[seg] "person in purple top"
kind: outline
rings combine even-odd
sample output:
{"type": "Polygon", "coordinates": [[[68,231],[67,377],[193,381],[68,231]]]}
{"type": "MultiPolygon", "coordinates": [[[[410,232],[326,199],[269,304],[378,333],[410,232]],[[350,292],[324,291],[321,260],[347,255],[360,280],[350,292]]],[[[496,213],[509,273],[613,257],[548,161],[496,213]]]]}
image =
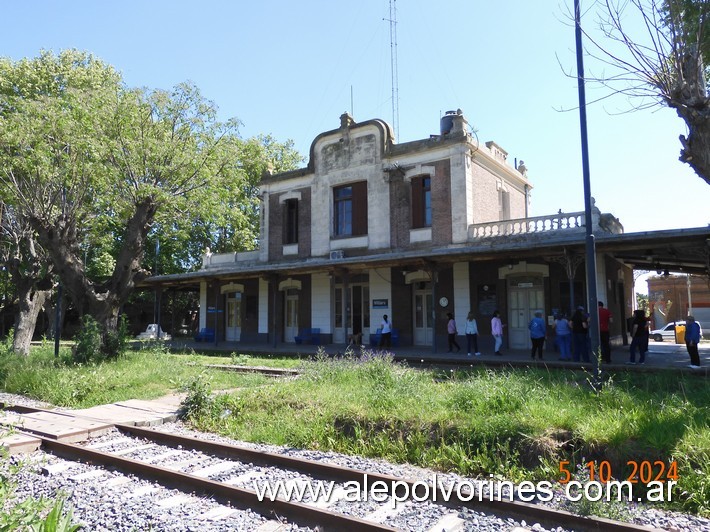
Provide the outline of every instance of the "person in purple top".
{"type": "Polygon", "coordinates": [[[460,352],[460,347],[456,340],[457,330],[456,323],[454,317],[452,313],[447,313],[448,320],[447,324],[448,342],[448,353],[452,353],[452,349],[455,345],[457,351],[455,352],[460,352]]]}
{"type": "Polygon", "coordinates": [[[493,314],[493,318],[491,320],[491,326],[492,334],[495,340],[495,355],[501,356],[502,354],[500,351],[503,341],[503,327],[502,322],[500,318],[500,313],[497,309],[493,314]]]}

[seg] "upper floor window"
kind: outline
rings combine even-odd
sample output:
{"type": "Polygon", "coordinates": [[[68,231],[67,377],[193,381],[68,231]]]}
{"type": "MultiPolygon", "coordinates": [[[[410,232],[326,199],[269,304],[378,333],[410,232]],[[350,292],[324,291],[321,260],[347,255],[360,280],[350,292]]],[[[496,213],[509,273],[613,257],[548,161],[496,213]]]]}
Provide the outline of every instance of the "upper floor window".
{"type": "Polygon", "coordinates": [[[411,180],[412,192],[412,228],[430,227],[432,223],[431,194],[431,176],[416,176],[411,180]]]}
{"type": "Polygon", "coordinates": [[[354,236],[367,234],[367,182],[363,181],[348,185],[334,188],[333,193],[334,207],[333,211],[334,215],[334,236],[354,236]]]}
{"type": "Polygon", "coordinates": [[[284,244],[294,244],[298,243],[298,199],[289,199],[284,202],[284,244]]]}
{"type": "Polygon", "coordinates": [[[502,187],[498,192],[499,214],[499,220],[506,220],[510,219],[511,214],[510,209],[510,193],[502,187]]]}

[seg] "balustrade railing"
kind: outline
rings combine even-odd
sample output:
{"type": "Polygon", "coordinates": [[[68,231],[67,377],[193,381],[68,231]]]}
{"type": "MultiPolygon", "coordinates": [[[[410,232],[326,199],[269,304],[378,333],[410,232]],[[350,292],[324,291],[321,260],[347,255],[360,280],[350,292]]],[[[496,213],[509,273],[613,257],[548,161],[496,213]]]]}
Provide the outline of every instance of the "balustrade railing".
{"type": "Polygon", "coordinates": [[[208,253],[203,256],[203,262],[202,269],[211,268],[242,262],[258,260],[259,256],[259,250],[254,251],[223,253],[208,253]]]}
{"type": "Polygon", "coordinates": [[[576,212],[574,213],[560,213],[553,215],[507,220],[469,225],[468,232],[469,240],[503,236],[509,236],[556,231],[582,231],[584,227],[584,212],[576,212]]]}

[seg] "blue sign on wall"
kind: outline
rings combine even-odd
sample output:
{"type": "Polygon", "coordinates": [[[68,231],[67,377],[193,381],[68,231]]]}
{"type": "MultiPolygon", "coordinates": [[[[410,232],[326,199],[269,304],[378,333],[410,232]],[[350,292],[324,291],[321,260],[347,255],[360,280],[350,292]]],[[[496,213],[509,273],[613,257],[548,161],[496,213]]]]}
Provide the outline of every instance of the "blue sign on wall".
{"type": "Polygon", "coordinates": [[[388,301],[388,299],[373,299],[372,302],[372,308],[386,309],[389,308],[388,301]]]}

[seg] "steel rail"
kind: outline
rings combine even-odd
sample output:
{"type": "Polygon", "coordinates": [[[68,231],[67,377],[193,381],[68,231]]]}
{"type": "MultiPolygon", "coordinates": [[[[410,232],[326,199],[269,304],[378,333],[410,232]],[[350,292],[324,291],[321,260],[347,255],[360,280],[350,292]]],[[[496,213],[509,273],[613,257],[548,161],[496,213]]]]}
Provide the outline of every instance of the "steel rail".
{"type": "Polygon", "coordinates": [[[204,367],[210,369],[214,369],[222,371],[238,373],[256,373],[274,377],[287,377],[298,376],[302,373],[295,369],[258,366],[230,365],[228,364],[202,364],[194,363],[190,365],[204,367]]]}
{"type": "Polygon", "coordinates": [[[397,529],[380,524],[314,507],[281,499],[260,498],[255,491],[230,485],[139,461],[103,452],[72,444],[59,442],[42,436],[42,448],[60,457],[72,460],[78,459],[90,464],[96,464],[136,475],[143,479],[149,479],[157,482],[164,486],[211,497],[218,502],[258,513],[266,517],[285,518],[303,526],[317,527],[321,530],[334,530],[392,531],[397,529]]]}
{"type": "MultiPolygon", "coordinates": [[[[133,426],[116,425],[117,429],[154,442],[175,447],[179,445],[220,457],[236,459],[262,465],[278,466],[324,479],[345,482],[356,482],[364,489],[378,482],[383,482],[387,486],[399,486],[403,491],[405,483],[412,494],[418,481],[310,460],[257,450],[231,444],[220,443],[133,426]]],[[[528,522],[533,520],[542,524],[555,527],[560,526],[582,531],[645,531],[654,530],[646,527],[598,517],[585,517],[539,505],[522,502],[485,498],[480,500],[467,490],[460,493],[453,489],[447,496],[440,486],[430,486],[431,494],[427,501],[449,507],[464,507],[477,511],[485,511],[498,515],[522,519],[528,522]]]]}
{"type": "MultiPolygon", "coordinates": [[[[388,487],[396,486],[402,489],[396,493],[400,496],[407,488],[412,495],[419,481],[377,473],[264,451],[260,451],[232,444],[221,443],[134,426],[114,424],[118,430],[167,446],[189,448],[222,458],[234,459],[264,466],[275,466],[311,475],[322,479],[343,482],[357,482],[362,489],[370,488],[375,482],[382,482],[388,487]]],[[[561,527],[579,531],[605,531],[624,532],[661,530],[599,517],[580,516],[566,511],[524,502],[504,500],[500,494],[496,497],[479,497],[468,490],[453,490],[446,494],[441,486],[430,486],[430,496],[426,499],[418,499],[453,508],[464,507],[475,511],[522,520],[538,522],[544,526],[561,527]]],[[[22,406],[7,407],[19,412],[54,411],[22,406]]],[[[388,489],[387,494],[395,495],[388,489]]]]}

